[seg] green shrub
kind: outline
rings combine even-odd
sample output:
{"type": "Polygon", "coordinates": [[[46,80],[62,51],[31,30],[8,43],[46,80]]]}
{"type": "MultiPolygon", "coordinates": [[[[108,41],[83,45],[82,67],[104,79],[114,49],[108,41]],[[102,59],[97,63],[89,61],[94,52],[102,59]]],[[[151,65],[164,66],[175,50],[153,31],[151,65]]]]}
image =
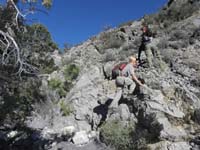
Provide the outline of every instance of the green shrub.
{"type": "Polygon", "coordinates": [[[38,44],[34,44],[32,47],[32,49],[35,49],[33,50],[40,53],[42,49],[43,51],[41,52],[52,52],[56,49],[58,49],[58,46],[53,41],[51,37],[51,35],[47,28],[44,25],[40,24],[34,24],[30,26],[27,26],[27,30],[28,32],[26,34],[20,35],[24,37],[21,38],[27,38],[28,40],[36,42],[38,44]]]}
{"type": "Polygon", "coordinates": [[[149,15],[145,15],[144,17],[144,20],[145,24],[149,24],[148,25],[156,23],[155,22],[155,20],[157,16],[157,14],[153,14],[149,15]]]}
{"type": "Polygon", "coordinates": [[[69,116],[71,112],[72,114],[73,110],[73,109],[71,105],[69,104],[71,103],[65,103],[64,100],[61,100],[60,104],[60,108],[64,116],[69,116]]]}
{"type": "Polygon", "coordinates": [[[79,67],[74,64],[68,64],[70,65],[66,65],[64,71],[65,80],[69,82],[73,81],[74,80],[78,77],[80,69],[79,71],[79,67]]]}
{"type": "Polygon", "coordinates": [[[51,56],[51,53],[58,49],[57,45],[53,41],[49,32],[46,27],[40,24],[34,24],[30,26],[24,26],[24,30],[27,32],[17,32],[16,35],[16,41],[20,47],[23,58],[30,64],[39,69],[38,70],[41,74],[50,73],[55,70],[56,70],[56,65],[55,67],[54,61],[51,56]]]}
{"type": "Polygon", "coordinates": [[[67,94],[67,90],[66,92],[64,85],[65,86],[63,82],[61,80],[57,79],[51,79],[48,83],[48,84],[52,89],[53,90],[57,90],[59,95],[61,96],[65,96],[67,94]]]}
{"type": "Polygon", "coordinates": [[[171,41],[184,40],[190,39],[189,38],[188,32],[187,32],[184,30],[175,30],[172,34],[170,38],[171,41]]]}
{"type": "Polygon", "coordinates": [[[188,47],[189,43],[189,41],[187,40],[179,40],[181,41],[176,41],[169,44],[169,47],[175,49],[185,48],[188,47]]]}
{"type": "Polygon", "coordinates": [[[149,25],[150,24],[158,24],[163,23],[164,27],[168,27],[174,23],[175,22],[183,20],[189,17],[194,13],[199,10],[200,3],[198,2],[189,3],[188,1],[182,2],[176,2],[169,6],[170,7],[165,7],[157,13],[155,14],[149,15],[144,17],[144,22],[149,25]]]}
{"type": "Polygon", "coordinates": [[[15,124],[16,122],[24,124],[23,123],[24,121],[28,115],[30,115],[31,112],[33,108],[33,104],[37,102],[40,102],[42,99],[43,98],[38,88],[39,87],[41,86],[41,82],[38,80],[34,78],[29,77],[28,79],[18,81],[17,79],[15,82],[15,84],[10,84],[9,86],[7,85],[6,87],[8,90],[4,92],[1,93],[0,106],[0,120],[3,125],[3,121],[10,120],[15,124]]]}
{"type": "MultiPolygon", "coordinates": [[[[119,36],[117,32],[118,31],[113,31],[111,32],[106,32],[101,34],[100,38],[102,45],[101,49],[104,50],[102,49],[116,48],[120,48],[120,47],[125,41],[124,37],[123,36],[119,36]]],[[[104,53],[104,51],[101,52],[104,53]]]]}
{"type": "Polygon", "coordinates": [[[109,145],[117,150],[132,150],[134,146],[134,144],[132,142],[132,138],[131,136],[133,131],[133,127],[130,125],[126,126],[123,126],[122,122],[121,122],[117,120],[113,120],[115,121],[107,122],[104,124],[103,125],[100,130],[100,137],[103,142],[107,145],[109,145]]]}
{"type": "Polygon", "coordinates": [[[54,90],[62,86],[62,81],[58,79],[51,79],[48,83],[50,87],[54,90]]]}
{"type": "Polygon", "coordinates": [[[71,89],[73,80],[75,80],[78,76],[79,72],[79,68],[74,64],[70,64],[70,65],[65,66],[64,73],[65,81],[61,81],[60,79],[55,79],[55,78],[50,80],[48,83],[49,87],[53,90],[56,90],[61,97],[66,95],[70,90],[71,89]]]}
{"type": "Polygon", "coordinates": [[[74,80],[78,77],[80,70],[78,66],[74,64],[70,64],[65,66],[64,67],[64,75],[65,81],[63,85],[63,89],[67,92],[69,92],[72,87],[73,83],[74,80]]]}
{"type": "Polygon", "coordinates": [[[45,61],[43,60],[38,61],[42,64],[47,65],[45,66],[41,67],[41,71],[44,73],[49,74],[58,69],[57,65],[56,67],[54,61],[52,58],[48,60],[47,58],[45,61]]]}

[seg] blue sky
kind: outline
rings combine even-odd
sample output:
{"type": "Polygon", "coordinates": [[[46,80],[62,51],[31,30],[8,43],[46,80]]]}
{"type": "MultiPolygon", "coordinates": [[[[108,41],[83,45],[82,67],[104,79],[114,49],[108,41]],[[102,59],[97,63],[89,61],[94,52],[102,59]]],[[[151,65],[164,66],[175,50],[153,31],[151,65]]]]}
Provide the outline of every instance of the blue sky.
{"type": "MultiPolygon", "coordinates": [[[[107,25],[114,27],[124,22],[131,20],[135,20],[140,18],[146,14],[154,13],[160,9],[168,0],[53,0],[53,6],[48,13],[48,15],[44,13],[38,12],[32,15],[31,18],[34,18],[34,22],[36,23],[38,22],[44,24],[48,29],[52,35],[53,40],[62,48],[64,43],[78,44],[79,43],[86,40],[102,31],[103,27],[107,25]]],[[[1,3],[6,0],[0,0],[1,3]]]]}

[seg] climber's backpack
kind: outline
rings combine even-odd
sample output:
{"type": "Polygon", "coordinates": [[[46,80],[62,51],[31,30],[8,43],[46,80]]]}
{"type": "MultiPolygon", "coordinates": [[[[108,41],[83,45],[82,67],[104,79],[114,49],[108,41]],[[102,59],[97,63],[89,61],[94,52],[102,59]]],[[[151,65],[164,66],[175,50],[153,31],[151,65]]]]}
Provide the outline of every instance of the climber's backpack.
{"type": "Polygon", "coordinates": [[[115,65],[113,69],[112,70],[112,79],[116,79],[117,77],[121,75],[122,70],[126,67],[127,63],[124,62],[116,65],[115,65]]]}

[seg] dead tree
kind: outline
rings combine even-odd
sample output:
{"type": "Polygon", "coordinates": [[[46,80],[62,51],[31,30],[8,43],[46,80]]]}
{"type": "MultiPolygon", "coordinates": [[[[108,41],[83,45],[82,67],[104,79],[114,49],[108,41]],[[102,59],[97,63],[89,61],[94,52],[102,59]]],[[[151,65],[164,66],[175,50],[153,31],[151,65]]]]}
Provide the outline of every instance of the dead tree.
{"type": "Polygon", "coordinates": [[[27,62],[25,60],[22,55],[22,52],[15,39],[13,36],[13,30],[12,28],[17,28],[15,29],[19,30],[19,26],[18,21],[19,17],[25,18],[27,16],[23,14],[22,14],[18,8],[13,0],[7,0],[7,8],[10,9],[14,10],[15,20],[10,27],[10,28],[6,28],[7,31],[0,30],[0,50],[2,51],[1,54],[1,64],[6,67],[7,66],[11,66],[17,70],[14,74],[21,76],[22,73],[29,74],[36,74],[38,71],[38,69],[27,62]]]}

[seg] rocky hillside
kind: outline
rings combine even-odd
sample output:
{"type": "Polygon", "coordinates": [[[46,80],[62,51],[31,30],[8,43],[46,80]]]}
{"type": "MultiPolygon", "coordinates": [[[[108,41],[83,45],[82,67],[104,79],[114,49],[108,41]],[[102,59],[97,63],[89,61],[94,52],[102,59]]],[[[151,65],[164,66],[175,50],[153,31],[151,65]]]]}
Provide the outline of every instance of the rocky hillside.
{"type": "Polygon", "coordinates": [[[0,77],[1,82],[0,85],[1,101],[0,108],[9,108],[10,104],[5,102],[12,101],[13,95],[17,93],[20,100],[24,98],[24,103],[28,100],[29,110],[25,110],[21,108],[17,111],[14,106],[20,106],[12,104],[14,108],[1,113],[0,144],[0,149],[32,149],[101,150],[109,149],[124,150],[200,150],[200,144],[200,61],[200,13],[199,8],[200,4],[200,0],[171,0],[162,10],[155,14],[143,18],[137,21],[126,23],[114,29],[107,30],[77,46],[73,47],[62,55],[57,52],[51,53],[51,58],[54,59],[53,68],[50,72],[44,72],[36,77],[27,77],[28,82],[15,84],[6,80],[5,76],[0,77]],[[125,96],[121,89],[116,87],[115,80],[110,79],[110,71],[115,64],[121,61],[126,61],[130,55],[137,55],[141,39],[141,28],[144,23],[149,25],[151,30],[156,33],[157,45],[159,52],[153,61],[153,67],[150,68],[146,66],[146,57],[142,53],[143,64],[136,68],[136,74],[145,81],[146,88],[137,87],[133,95],[125,96]],[[15,92],[13,85],[23,88],[15,92]],[[19,113],[22,113],[23,119],[17,121],[19,113]],[[18,114],[15,118],[8,113],[18,114]],[[119,102],[114,101],[119,98],[119,102]]]}

